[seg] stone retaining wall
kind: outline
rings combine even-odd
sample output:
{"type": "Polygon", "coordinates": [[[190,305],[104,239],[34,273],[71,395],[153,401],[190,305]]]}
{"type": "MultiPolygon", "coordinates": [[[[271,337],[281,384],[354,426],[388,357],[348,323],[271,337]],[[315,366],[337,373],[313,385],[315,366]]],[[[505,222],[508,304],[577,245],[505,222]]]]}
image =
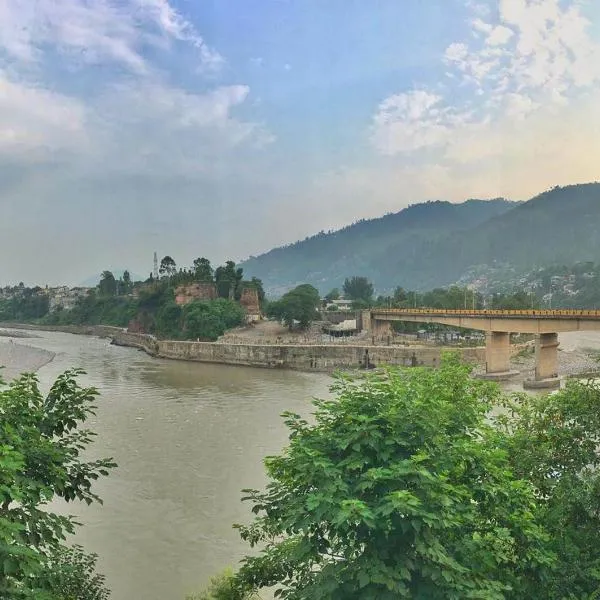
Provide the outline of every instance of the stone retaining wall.
{"type": "MultiPolygon", "coordinates": [[[[299,345],[221,344],[203,342],[156,340],[150,336],[119,331],[112,336],[115,344],[140,348],[152,355],[157,357],[181,360],[272,368],[285,368],[306,371],[319,371],[328,372],[343,368],[363,368],[367,362],[372,365],[387,364],[409,366],[425,365],[430,366],[438,366],[444,349],[439,347],[408,347],[349,345],[299,345]]],[[[465,348],[458,350],[468,362],[479,363],[485,360],[485,348],[465,348]]]]}
{"type": "MultiPolygon", "coordinates": [[[[338,369],[359,368],[368,363],[375,366],[385,364],[405,366],[439,366],[442,352],[449,350],[443,347],[372,346],[362,345],[320,345],[230,344],[202,342],[158,340],[149,335],[128,332],[120,328],[105,326],[18,326],[25,329],[57,331],[111,338],[115,345],[139,348],[152,356],[170,359],[272,368],[285,368],[306,371],[318,371],[329,372],[338,369]]],[[[485,347],[452,349],[462,354],[465,361],[478,364],[485,363],[485,347]]],[[[515,354],[531,343],[511,345],[511,354],[515,354]]]]}

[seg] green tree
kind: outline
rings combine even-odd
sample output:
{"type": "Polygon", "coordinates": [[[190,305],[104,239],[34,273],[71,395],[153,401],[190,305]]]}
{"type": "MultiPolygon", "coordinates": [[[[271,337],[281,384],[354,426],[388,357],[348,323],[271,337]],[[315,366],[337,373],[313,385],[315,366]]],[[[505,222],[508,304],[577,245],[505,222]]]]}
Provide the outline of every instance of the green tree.
{"type": "Polygon", "coordinates": [[[535,487],[537,503],[541,511],[543,525],[550,535],[551,547],[557,559],[542,588],[532,581],[522,598],[542,598],[550,600],[591,600],[600,597],[600,470],[600,385],[596,382],[570,380],[563,389],[553,394],[538,396],[519,394],[503,399],[503,409],[496,418],[498,448],[507,453],[513,472],[519,477],[529,479],[535,487]]]}
{"type": "Polygon", "coordinates": [[[132,283],[130,274],[128,270],[125,270],[122,277],[122,287],[123,285],[121,292],[124,294],[129,294],[131,291],[133,286],[132,283]]]}
{"type": "Polygon", "coordinates": [[[161,259],[159,269],[159,273],[161,276],[169,278],[175,275],[177,272],[176,264],[173,258],[167,255],[161,259]]]}
{"type": "Polygon", "coordinates": [[[115,296],[117,292],[117,282],[112,272],[107,270],[102,272],[100,281],[98,285],[98,291],[101,296],[115,296]]]}
{"type": "Polygon", "coordinates": [[[393,299],[395,303],[400,304],[406,302],[408,298],[407,293],[401,286],[399,286],[394,289],[393,299]]]}
{"type": "Polygon", "coordinates": [[[213,301],[195,301],[185,306],[183,313],[183,336],[187,339],[198,339],[209,341],[214,341],[228,329],[243,324],[245,313],[238,303],[225,299],[218,299],[213,301]]]}
{"type": "Polygon", "coordinates": [[[196,281],[205,282],[213,282],[214,278],[213,269],[210,262],[207,258],[202,257],[200,258],[196,258],[193,262],[193,269],[194,277],[196,281]]]}
{"type": "Polygon", "coordinates": [[[332,302],[339,299],[340,297],[340,292],[338,288],[333,288],[325,297],[325,298],[328,302],[332,302]]]}
{"type": "Polygon", "coordinates": [[[283,321],[291,330],[295,321],[298,321],[301,328],[307,328],[317,315],[317,309],[320,304],[320,299],[318,290],[309,284],[303,284],[287,292],[280,300],[269,303],[267,315],[283,321]]]}
{"type": "Polygon", "coordinates": [[[215,272],[215,280],[217,287],[218,296],[221,298],[238,299],[240,294],[239,285],[243,278],[243,268],[236,268],[234,261],[227,261],[224,266],[219,266],[215,272]]]}
{"type": "Polygon", "coordinates": [[[293,413],[285,415],[291,441],[282,454],[265,460],[269,483],[265,491],[245,490],[257,517],[250,526],[238,526],[243,539],[262,548],[259,554],[246,557],[237,577],[240,592],[275,586],[277,596],[291,600],[451,599],[479,598],[489,600],[539,598],[547,596],[523,594],[543,582],[554,561],[549,539],[542,527],[533,484],[513,472],[507,453],[499,450],[496,430],[486,422],[486,415],[498,398],[496,386],[470,378],[469,368],[447,358],[439,370],[420,368],[400,370],[392,369],[356,380],[342,377],[334,388],[336,399],[316,402],[314,421],[310,423],[293,413]]]}
{"type": "Polygon", "coordinates": [[[344,295],[350,300],[361,301],[368,303],[372,301],[374,290],[373,286],[366,277],[354,276],[353,277],[345,279],[343,286],[344,295]]]}
{"type": "Polygon", "coordinates": [[[111,459],[83,460],[83,454],[95,435],[90,430],[78,428],[95,410],[96,389],[79,387],[75,379],[84,371],[70,370],[59,376],[46,397],[41,394],[36,375],[25,374],[0,391],[0,535],[0,598],[62,600],[74,598],[87,600],[107,598],[100,579],[90,572],[95,560],[74,550],[70,553],[63,545],[64,538],[76,528],[72,517],[57,515],[47,510],[47,505],[57,496],[67,501],[82,500],[89,504],[101,500],[92,490],[92,483],[116,465],[111,459]],[[90,591],[89,595],[65,595],[65,590],[77,587],[90,591]]]}
{"type": "Polygon", "coordinates": [[[258,278],[253,276],[250,281],[249,285],[257,290],[258,297],[260,306],[263,307],[265,300],[265,293],[262,280],[258,278]]]}

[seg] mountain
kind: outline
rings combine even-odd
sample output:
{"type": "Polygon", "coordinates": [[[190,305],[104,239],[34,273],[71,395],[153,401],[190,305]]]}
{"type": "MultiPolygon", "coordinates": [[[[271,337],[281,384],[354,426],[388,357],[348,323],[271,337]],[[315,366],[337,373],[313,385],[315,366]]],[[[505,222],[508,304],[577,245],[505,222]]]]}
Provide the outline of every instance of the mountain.
{"type": "Polygon", "coordinates": [[[241,265],[247,275],[261,278],[269,294],[276,295],[300,283],[311,283],[324,292],[334,287],[341,287],[345,278],[352,275],[366,275],[380,292],[388,291],[399,285],[412,289],[426,289],[455,283],[471,266],[506,263],[518,269],[541,267],[559,263],[570,264],[582,260],[597,260],[600,255],[600,182],[551,189],[525,202],[518,203],[502,199],[486,200],[469,200],[459,204],[437,201],[413,205],[401,211],[375,219],[361,221],[338,231],[319,234],[288,246],[276,248],[260,256],[250,258],[241,265]]]}

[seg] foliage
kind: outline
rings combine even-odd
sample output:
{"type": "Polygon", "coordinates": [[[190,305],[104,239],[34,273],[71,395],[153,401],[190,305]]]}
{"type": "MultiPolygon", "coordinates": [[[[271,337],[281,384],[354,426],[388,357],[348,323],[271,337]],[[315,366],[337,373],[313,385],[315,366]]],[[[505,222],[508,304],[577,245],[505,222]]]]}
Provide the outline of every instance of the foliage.
{"type": "Polygon", "coordinates": [[[463,264],[470,265],[478,255],[459,248],[449,256],[456,264],[440,267],[437,259],[438,251],[442,253],[445,242],[455,245],[469,243],[470,234],[487,221],[514,208],[517,204],[501,200],[469,201],[462,204],[453,204],[449,202],[431,202],[413,205],[397,213],[388,214],[380,218],[359,221],[338,231],[323,232],[290,245],[273,249],[265,254],[250,258],[241,265],[247,273],[261,278],[267,290],[290,287],[301,281],[313,284],[324,293],[333,287],[341,288],[347,274],[359,272],[366,273],[379,291],[391,291],[400,280],[406,285],[422,289],[449,284],[458,279],[463,271],[463,264]]]}
{"type": "Polygon", "coordinates": [[[239,288],[243,277],[243,269],[237,268],[233,261],[227,261],[225,265],[218,267],[215,271],[215,280],[217,287],[217,293],[220,298],[239,299],[241,291],[239,288]]]}
{"type": "Polygon", "coordinates": [[[159,269],[159,273],[161,276],[169,278],[176,274],[177,270],[175,261],[172,257],[167,255],[161,259],[159,269]]]}
{"type": "Polygon", "coordinates": [[[105,577],[95,572],[97,556],[93,554],[86,554],[81,546],[76,545],[71,547],[60,546],[51,554],[49,562],[51,568],[46,570],[40,577],[40,583],[43,588],[47,588],[55,597],[61,600],[108,600],[110,595],[104,584],[105,577]]]}
{"type": "Polygon", "coordinates": [[[502,262],[519,272],[553,264],[573,264],[578,261],[598,260],[600,253],[600,236],[596,224],[600,219],[600,182],[551,189],[523,203],[514,203],[499,199],[488,201],[470,200],[461,204],[434,202],[418,204],[377,219],[361,221],[339,231],[321,233],[286,247],[276,248],[265,254],[251,258],[242,265],[247,272],[263,279],[267,290],[291,285],[300,280],[322,287],[321,292],[340,285],[348,273],[359,272],[368,273],[378,291],[388,293],[400,282],[409,288],[421,290],[450,285],[460,279],[466,271],[475,265],[495,266],[502,262]]]}
{"type": "Polygon", "coordinates": [[[240,305],[235,302],[224,299],[219,299],[212,301],[196,301],[184,306],[182,330],[185,339],[199,339],[212,342],[222,335],[226,330],[240,325],[244,322],[245,314],[240,305]]]}
{"type": "Polygon", "coordinates": [[[345,280],[343,286],[344,295],[349,299],[366,303],[370,303],[372,299],[374,291],[372,283],[365,277],[354,276],[345,280]]]}
{"type": "Polygon", "coordinates": [[[98,292],[100,296],[115,296],[117,292],[117,283],[115,277],[111,271],[106,270],[102,272],[100,281],[98,285],[98,292]]]}
{"type": "Polygon", "coordinates": [[[136,301],[132,298],[117,296],[101,296],[91,293],[79,299],[73,309],[53,311],[46,316],[43,321],[45,324],[56,325],[95,325],[100,324],[121,327],[126,327],[130,321],[136,314],[138,309],[136,301]]]}
{"type": "Polygon", "coordinates": [[[61,546],[66,536],[74,531],[75,523],[71,517],[57,515],[45,509],[45,505],[58,496],[66,501],[81,500],[89,504],[100,499],[92,490],[92,483],[116,465],[111,459],[84,460],[82,455],[95,436],[89,429],[78,429],[95,411],[96,389],[79,387],[76,378],[84,371],[70,370],[58,377],[46,397],[41,394],[36,375],[25,374],[0,391],[0,522],[0,598],[64,600],[63,591],[76,585],[98,590],[97,600],[107,597],[102,590],[102,580],[92,576],[93,557],[86,558],[79,550],[68,551],[61,546]]]}
{"type": "Polygon", "coordinates": [[[207,589],[201,593],[189,596],[185,600],[252,600],[255,596],[252,594],[240,590],[234,575],[233,570],[227,569],[218,576],[212,578],[207,589]]]}
{"type": "Polygon", "coordinates": [[[529,597],[542,597],[551,600],[575,599],[580,600],[600,596],[600,475],[598,471],[600,464],[600,384],[591,382],[570,380],[564,389],[550,395],[535,397],[519,394],[504,400],[504,410],[496,419],[498,434],[498,445],[508,453],[512,468],[519,477],[527,478],[534,484],[544,526],[550,534],[551,548],[558,558],[549,575],[543,593],[532,585],[529,597]]]}
{"type": "Polygon", "coordinates": [[[12,297],[4,300],[0,299],[0,321],[27,321],[41,318],[48,313],[49,307],[49,298],[40,287],[30,288],[23,287],[14,291],[12,297]]]}
{"type": "Polygon", "coordinates": [[[527,310],[540,308],[540,302],[533,294],[522,291],[518,291],[510,294],[493,294],[489,300],[487,308],[494,309],[506,309],[527,310]]]}
{"type": "Polygon", "coordinates": [[[498,397],[496,386],[470,378],[469,369],[448,358],[439,370],[419,368],[400,370],[392,369],[356,380],[341,377],[335,387],[337,399],[317,402],[314,425],[295,414],[285,415],[291,433],[289,447],[280,455],[265,460],[270,481],[265,492],[246,490],[257,518],[250,526],[238,526],[244,540],[263,547],[259,555],[246,557],[237,577],[241,590],[275,586],[280,597],[290,599],[333,600],[418,598],[424,600],[478,598],[485,600],[539,597],[524,594],[542,583],[554,561],[550,542],[542,527],[533,485],[512,470],[507,452],[498,448],[498,432],[486,423],[486,414],[498,397]]]}
{"type": "Polygon", "coordinates": [[[213,270],[209,260],[203,257],[193,260],[193,270],[194,276],[196,281],[205,282],[214,282],[214,277],[213,270]]]}
{"type": "Polygon", "coordinates": [[[268,307],[267,314],[282,321],[291,329],[295,321],[299,322],[301,328],[307,328],[317,315],[317,309],[320,304],[320,297],[317,289],[308,284],[303,284],[286,293],[280,300],[270,303],[268,307]]]}
{"type": "Polygon", "coordinates": [[[331,302],[339,299],[340,297],[340,292],[338,288],[333,288],[330,292],[325,295],[325,299],[329,302],[331,302]]]}

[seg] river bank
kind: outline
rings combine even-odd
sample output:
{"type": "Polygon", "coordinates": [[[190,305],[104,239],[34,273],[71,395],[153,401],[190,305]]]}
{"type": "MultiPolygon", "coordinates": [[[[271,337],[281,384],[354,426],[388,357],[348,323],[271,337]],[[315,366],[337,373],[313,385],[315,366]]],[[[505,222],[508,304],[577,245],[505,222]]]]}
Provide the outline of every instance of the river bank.
{"type": "MultiPolygon", "coordinates": [[[[0,325],[14,330],[53,331],[107,338],[115,345],[140,349],[152,357],[193,362],[329,373],[339,369],[357,369],[384,364],[400,366],[438,366],[443,353],[449,349],[443,346],[429,346],[373,345],[362,343],[329,344],[325,343],[289,343],[279,344],[249,341],[239,342],[203,342],[160,340],[150,335],[129,332],[122,328],[101,325],[89,326],[44,326],[12,323],[0,325]]],[[[576,348],[566,339],[566,349],[559,351],[559,376],[564,377],[578,376],[599,371],[599,364],[591,349],[576,348]]],[[[534,375],[535,361],[532,341],[511,346],[511,367],[520,373],[512,381],[519,382],[534,375]]],[[[481,372],[485,362],[485,347],[480,347],[452,348],[461,354],[463,360],[475,365],[475,373],[481,372]]]]}
{"type": "MultiPolygon", "coordinates": [[[[138,348],[153,357],[207,363],[328,373],[341,369],[357,369],[386,364],[401,366],[438,366],[445,348],[430,346],[371,345],[366,343],[350,344],[296,344],[204,342],[160,340],[150,335],[129,332],[123,329],[109,326],[40,326],[11,324],[11,327],[30,330],[55,331],[109,338],[114,345],[138,348]]],[[[485,362],[485,349],[481,347],[457,349],[465,361],[475,364],[485,362]]],[[[521,348],[516,346],[512,350],[516,352],[521,348]]]]}
{"type": "Polygon", "coordinates": [[[13,341],[12,337],[0,341],[0,376],[5,382],[9,382],[23,372],[34,372],[52,361],[55,357],[55,353],[39,348],[19,343],[13,341]]]}

